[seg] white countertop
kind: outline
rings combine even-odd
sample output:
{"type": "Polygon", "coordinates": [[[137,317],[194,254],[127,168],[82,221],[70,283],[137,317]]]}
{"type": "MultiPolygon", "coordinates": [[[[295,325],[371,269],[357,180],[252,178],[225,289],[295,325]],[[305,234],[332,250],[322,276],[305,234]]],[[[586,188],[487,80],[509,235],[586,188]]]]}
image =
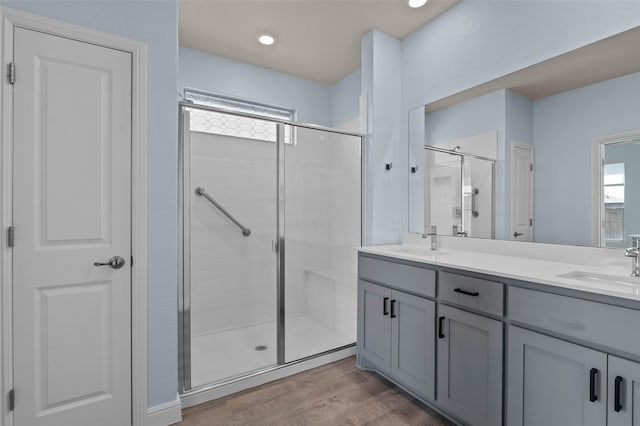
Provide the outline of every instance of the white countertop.
{"type": "Polygon", "coordinates": [[[448,248],[439,249],[435,252],[423,245],[396,244],[392,245],[368,246],[359,248],[358,252],[380,255],[428,264],[508,278],[575,290],[640,301],[640,279],[630,277],[630,261],[628,270],[618,266],[591,266],[579,264],[537,259],[448,248]],[[585,276],[594,276],[597,278],[568,278],[559,276],[578,272],[585,276]]]}

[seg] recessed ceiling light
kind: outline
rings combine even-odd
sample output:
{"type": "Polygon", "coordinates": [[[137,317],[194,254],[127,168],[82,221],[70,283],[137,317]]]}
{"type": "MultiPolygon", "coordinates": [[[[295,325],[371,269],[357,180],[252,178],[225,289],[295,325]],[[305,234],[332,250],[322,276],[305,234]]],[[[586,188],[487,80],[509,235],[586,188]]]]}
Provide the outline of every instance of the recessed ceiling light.
{"type": "Polygon", "coordinates": [[[408,0],[408,5],[413,8],[418,8],[424,6],[427,2],[427,0],[408,0]]]}
{"type": "Polygon", "coordinates": [[[257,39],[260,44],[267,46],[273,45],[274,44],[276,40],[274,36],[270,34],[266,33],[260,33],[257,35],[257,39]]]}

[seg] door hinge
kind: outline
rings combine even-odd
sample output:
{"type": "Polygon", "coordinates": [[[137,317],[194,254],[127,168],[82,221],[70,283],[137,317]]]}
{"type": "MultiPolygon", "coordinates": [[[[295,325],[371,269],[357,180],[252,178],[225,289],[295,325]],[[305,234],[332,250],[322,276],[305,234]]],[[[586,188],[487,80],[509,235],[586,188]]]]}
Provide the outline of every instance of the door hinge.
{"type": "Polygon", "coordinates": [[[531,162],[530,164],[530,171],[533,172],[534,170],[534,166],[531,162]]]}
{"type": "Polygon", "coordinates": [[[134,264],[134,259],[132,255],[130,259],[131,261],[131,268],[133,268],[134,264]]]}
{"type": "Polygon", "coordinates": [[[531,217],[529,221],[529,226],[532,226],[533,224],[533,220],[531,217]]]}
{"type": "Polygon", "coordinates": [[[15,239],[15,234],[14,227],[12,226],[10,226],[7,231],[7,241],[8,247],[14,247],[15,239]]]}
{"type": "Polygon", "coordinates": [[[12,62],[8,64],[8,80],[11,85],[14,85],[15,83],[15,66],[13,62],[12,62]]]}
{"type": "Polygon", "coordinates": [[[8,410],[10,411],[14,411],[15,405],[15,392],[13,389],[8,392],[8,410]]]}

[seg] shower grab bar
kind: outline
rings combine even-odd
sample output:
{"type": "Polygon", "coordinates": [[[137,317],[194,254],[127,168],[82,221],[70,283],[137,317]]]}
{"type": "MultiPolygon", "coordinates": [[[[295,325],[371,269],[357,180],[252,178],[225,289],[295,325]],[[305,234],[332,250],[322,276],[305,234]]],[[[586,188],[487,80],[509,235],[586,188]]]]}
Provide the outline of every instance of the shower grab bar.
{"type": "Polygon", "coordinates": [[[472,215],[473,217],[477,217],[479,216],[479,212],[478,212],[476,207],[478,192],[479,194],[479,189],[477,188],[473,188],[471,192],[465,192],[464,195],[466,196],[471,195],[472,206],[471,207],[472,215]]]}
{"type": "Polygon", "coordinates": [[[243,225],[236,219],[221,205],[207,193],[205,189],[201,187],[197,187],[195,190],[196,194],[205,198],[221,211],[223,214],[242,230],[242,234],[247,237],[251,234],[251,230],[243,225]]]}

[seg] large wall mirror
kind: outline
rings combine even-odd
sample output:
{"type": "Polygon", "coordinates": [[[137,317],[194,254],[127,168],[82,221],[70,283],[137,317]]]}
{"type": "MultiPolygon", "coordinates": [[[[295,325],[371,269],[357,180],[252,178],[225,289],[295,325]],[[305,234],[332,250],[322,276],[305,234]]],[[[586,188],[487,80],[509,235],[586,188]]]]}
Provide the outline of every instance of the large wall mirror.
{"type": "Polygon", "coordinates": [[[410,111],[409,116],[409,232],[423,233],[429,226],[437,225],[438,234],[587,246],[614,247],[630,247],[631,235],[640,234],[640,56],[636,48],[640,45],[640,27],[633,29],[410,111]]]}

